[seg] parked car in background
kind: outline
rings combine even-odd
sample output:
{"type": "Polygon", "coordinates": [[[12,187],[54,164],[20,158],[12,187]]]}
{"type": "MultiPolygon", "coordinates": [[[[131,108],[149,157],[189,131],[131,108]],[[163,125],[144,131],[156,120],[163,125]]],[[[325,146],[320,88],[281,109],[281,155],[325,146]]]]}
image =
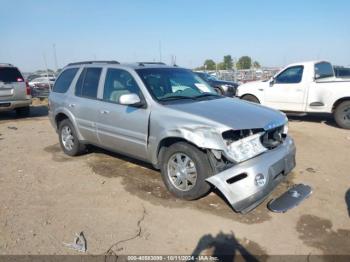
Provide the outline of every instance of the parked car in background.
{"type": "Polygon", "coordinates": [[[218,94],[230,97],[234,97],[236,92],[236,88],[238,87],[238,84],[234,82],[228,81],[219,80],[215,77],[207,73],[203,72],[193,72],[200,77],[205,81],[209,83],[211,87],[215,88],[214,89],[218,94]]]}
{"type": "Polygon", "coordinates": [[[235,210],[239,212],[248,212],[260,204],[289,173],[295,167],[295,148],[293,140],[287,133],[288,120],[283,113],[269,108],[218,95],[210,85],[190,70],[162,64],[150,63],[120,64],[116,61],[71,63],[63,69],[58,78],[49,97],[49,117],[53,126],[56,130],[62,150],[70,156],[81,154],[87,144],[92,144],[151,163],[155,168],[160,169],[164,183],[170,192],[177,197],[189,200],[200,198],[208,193],[213,185],[221,191],[235,210]]]}
{"type": "Polygon", "coordinates": [[[16,110],[17,115],[28,115],[30,111],[31,97],[30,88],[28,84],[24,79],[21,73],[18,68],[10,64],[0,64],[0,112],[3,111],[16,110]]]}
{"type": "Polygon", "coordinates": [[[50,91],[52,87],[52,86],[47,83],[38,83],[33,86],[35,87],[31,87],[31,91],[32,97],[47,98],[49,95],[50,91]]]}
{"type": "Polygon", "coordinates": [[[27,77],[25,79],[29,82],[31,82],[33,79],[41,77],[41,75],[37,74],[33,74],[29,73],[27,77]]]}
{"type": "Polygon", "coordinates": [[[350,68],[347,67],[335,66],[334,67],[335,76],[341,78],[350,78],[350,68]]]}
{"type": "Polygon", "coordinates": [[[37,84],[48,84],[51,88],[54,85],[56,78],[51,76],[52,77],[50,77],[42,76],[44,77],[40,77],[32,79],[29,83],[30,87],[34,88],[37,84]]]}
{"type": "Polygon", "coordinates": [[[338,78],[335,77],[333,67],[329,62],[321,61],[312,61],[310,62],[297,63],[289,65],[283,69],[268,81],[253,82],[239,86],[236,94],[242,99],[268,106],[277,109],[289,112],[314,113],[330,113],[334,115],[334,119],[339,126],[346,129],[350,129],[350,79],[338,78]]]}

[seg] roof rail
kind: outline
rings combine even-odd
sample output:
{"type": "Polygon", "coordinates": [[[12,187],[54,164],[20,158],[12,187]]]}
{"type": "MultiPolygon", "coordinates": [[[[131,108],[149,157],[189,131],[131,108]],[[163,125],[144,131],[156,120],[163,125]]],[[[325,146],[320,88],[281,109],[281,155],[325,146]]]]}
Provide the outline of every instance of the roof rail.
{"type": "Polygon", "coordinates": [[[139,67],[140,66],[149,65],[167,65],[165,63],[161,62],[138,62],[139,67]]]}
{"type": "Polygon", "coordinates": [[[66,66],[78,65],[89,64],[99,63],[114,64],[121,64],[117,61],[112,60],[110,61],[86,61],[78,62],[70,63],[66,66]]]}

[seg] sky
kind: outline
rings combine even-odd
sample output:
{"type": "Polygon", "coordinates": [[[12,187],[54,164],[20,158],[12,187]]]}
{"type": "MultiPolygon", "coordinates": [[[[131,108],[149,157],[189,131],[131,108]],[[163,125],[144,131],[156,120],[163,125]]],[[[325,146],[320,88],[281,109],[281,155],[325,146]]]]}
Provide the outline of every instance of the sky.
{"type": "Polygon", "coordinates": [[[176,63],[181,66],[192,68],[202,65],[205,59],[212,59],[217,62],[222,61],[224,55],[230,55],[236,59],[247,54],[265,66],[282,66],[289,63],[307,60],[324,59],[338,65],[350,65],[350,0],[314,0],[272,1],[247,0],[243,1],[225,0],[210,1],[204,0],[73,0],[0,0],[0,63],[11,63],[19,67],[22,71],[28,72],[46,68],[45,61],[49,68],[56,69],[54,50],[56,50],[58,69],[70,62],[88,60],[116,60],[122,62],[145,61],[160,61],[170,63],[172,56],[176,56],[176,63]]]}

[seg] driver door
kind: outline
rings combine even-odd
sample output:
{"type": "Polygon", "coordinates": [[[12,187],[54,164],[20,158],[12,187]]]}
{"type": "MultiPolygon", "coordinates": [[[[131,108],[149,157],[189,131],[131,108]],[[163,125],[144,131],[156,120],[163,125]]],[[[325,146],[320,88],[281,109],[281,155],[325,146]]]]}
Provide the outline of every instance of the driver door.
{"type": "Polygon", "coordinates": [[[265,105],[277,109],[287,111],[304,111],[304,103],[303,103],[306,93],[307,87],[302,80],[303,76],[304,67],[300,65],[287,68],[274,78],[274,80],[270,82],[270,86],[265,88],[265,105]]]}
{"type": "Polygon", "coordinates": [[[119,103],[119,98],[123,95],[132,93],[137,94],[142,101],[144,99],[140,90],[136,82],[130,73],[123,69],[107,68],[104,84],[103,97],[100,103],[100,108],[97,119],[97,133],[100,144],[104,147],[128,155],[145,160],[147,155],[148,124],[150,111],[149,107],[144,108],[127,105],[123,105],[119,103]]]}

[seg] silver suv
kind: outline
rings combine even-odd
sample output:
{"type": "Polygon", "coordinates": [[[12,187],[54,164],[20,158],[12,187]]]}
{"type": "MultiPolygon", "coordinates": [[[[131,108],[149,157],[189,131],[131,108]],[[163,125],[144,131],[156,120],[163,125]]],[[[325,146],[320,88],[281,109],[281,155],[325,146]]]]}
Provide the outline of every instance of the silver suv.
{"type": "Polygon", "coordinates": [[[22,115],[28,115],[30,111],[31,97],[30,87],[23,77],[19,70],[11,64],[0,64],[0,111],[7,111],[15,109],[17,114],[22,115]]]}
{"type": "Polygon", "coordinates": [[[293,141],[287,134],[287,117],[281,112],[234,98],[229,98],[218,95],[209,84],[189,70],[160,63],[149,63],[121,64],[115,61],[90,61],[70,64],[63,69],[57,80],[49,97],[49,114],[52,125],[57,130],[62,150],[70,156],[81,154],[88,143],[148,162],[161,171],[163,180],[168,190],[177,197],[189,200],[196,199],[208,194],[212,186],[220,190],[237,212],[248,212],[262,202],[275,187],[295,167],[295,147],[293,141]]]}

